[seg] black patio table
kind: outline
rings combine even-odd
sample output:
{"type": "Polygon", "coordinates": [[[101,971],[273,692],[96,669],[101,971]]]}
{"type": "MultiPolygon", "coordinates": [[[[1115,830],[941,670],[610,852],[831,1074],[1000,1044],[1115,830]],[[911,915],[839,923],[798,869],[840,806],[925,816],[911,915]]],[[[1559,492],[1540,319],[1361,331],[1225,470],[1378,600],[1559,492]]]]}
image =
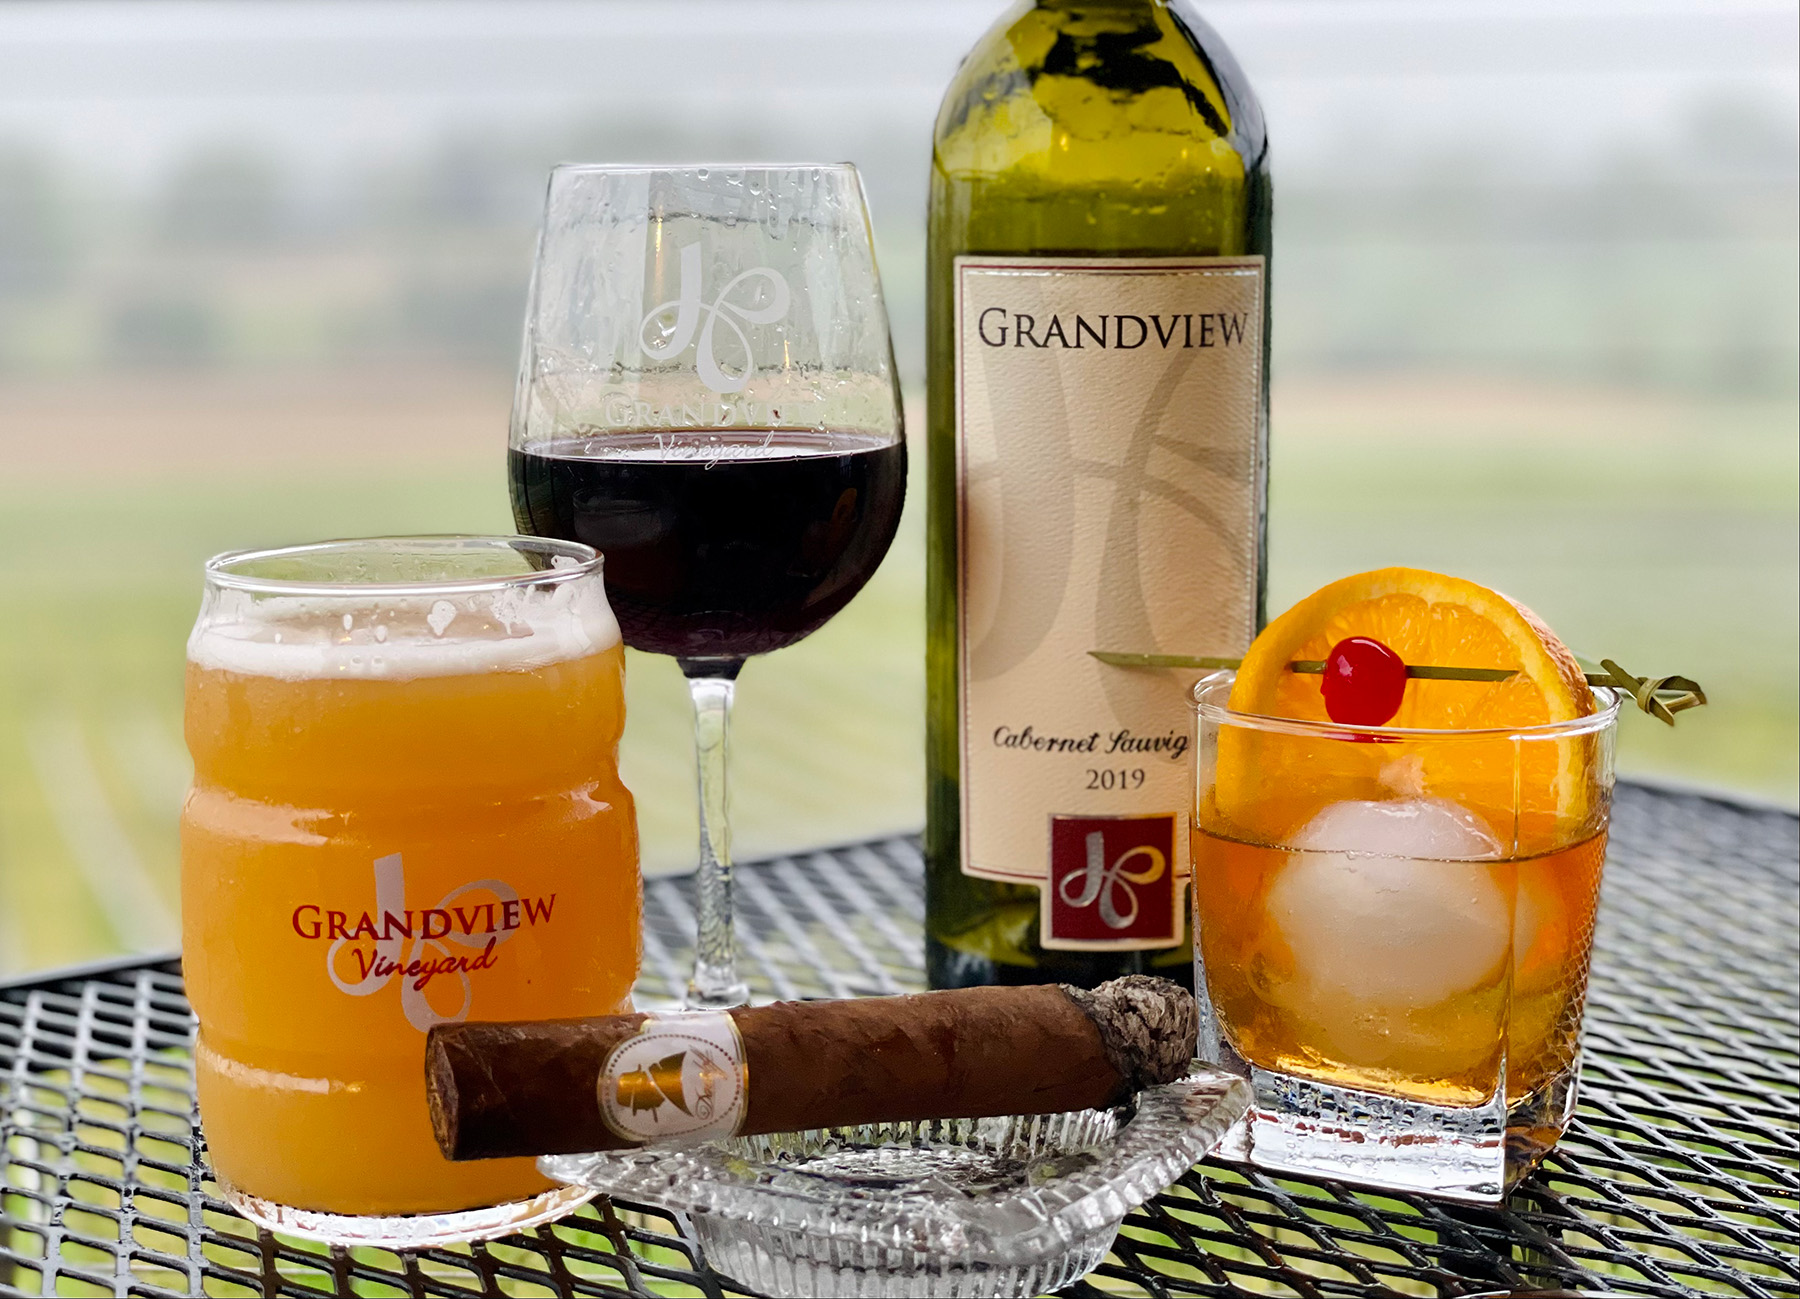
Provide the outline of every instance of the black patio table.
{"type": "MultiPolygon", "coordinates": [[[[1683,792],[1620,785],[1590,995],[1580,1115],[1559,1148],[1502,1209],[1479,1208],[1206,1162],[1126,1221],[1110,1259],[1066,1294],[1193,1295],[1237,1293],[1457,1295],[1516,1288],[1598,1288],[1640,1294],[1800,1295],[1800,836],[1794,815],[1683,792]]],[[[708,1267],[682,1214],[600,1199],[555,1225],[483,1245],[410,1254],[328,1248],[261,1234],[220,1202],[198,1153],[188,1051],[192,1022],[175,959],[117,962],[0,987],[0,1294],[213,1295],[735,1295],[747,1293],[708,1267]]],[[[763,863],[740,870],[740,935],[758,996],[848,996],[903,991],[921,985],[921,868],[916,841],[901,837],[763,863]]],[[[693,921],[686,879],[647,883],[645,998],[671,998],[680,987],[693,921]]]]}

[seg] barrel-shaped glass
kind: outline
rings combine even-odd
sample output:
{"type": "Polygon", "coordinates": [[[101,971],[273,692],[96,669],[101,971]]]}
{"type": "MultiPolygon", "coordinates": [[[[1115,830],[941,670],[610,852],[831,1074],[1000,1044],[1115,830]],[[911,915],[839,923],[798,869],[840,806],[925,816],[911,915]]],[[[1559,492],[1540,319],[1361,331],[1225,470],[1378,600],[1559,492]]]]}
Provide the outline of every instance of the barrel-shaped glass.
{"type": "Polygon", "coordinates": [[[525,538],[380,538],[220,556],[207,565],[203,603],[187,649],[186,734],[196,773],[182,815],[184,966],[197,1019],[196,1077],[210,1161],[235,1204],[253,1218],[288,1233],[348,1242],[412,1244],[498,1233],[568,1206],[527,1159],[453,1165],[436,1149],[422,1080],[425,1033],[436,1023],[594,1015],[626,1010],[640,959],[638,850],[632,797],[619,780],[616,752],[623,726],[623,650],[595,552],[578,544],[525,538]]]}

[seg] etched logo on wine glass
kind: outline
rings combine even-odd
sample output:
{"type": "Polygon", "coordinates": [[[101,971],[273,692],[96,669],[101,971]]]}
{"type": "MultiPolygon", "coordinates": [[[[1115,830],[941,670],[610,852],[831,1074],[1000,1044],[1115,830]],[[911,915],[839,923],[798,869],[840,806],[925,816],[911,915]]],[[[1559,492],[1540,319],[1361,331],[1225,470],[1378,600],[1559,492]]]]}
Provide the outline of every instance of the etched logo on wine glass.
{"type": "Polygon", "coordinates": [[[639,342],[647,357],[662,362],[682,354],[691,344],[695,347],[695,369],[700,380],[716,393],[742,392],[757,367],[745,325],[768,325],[785,318],[793,296],[784,277],[770,266],[751,267],[732,278],[709,304],[703,297],[702,248],[695,242],[679,250],[679,296],[653,307],[640,322],[639,342]]]}

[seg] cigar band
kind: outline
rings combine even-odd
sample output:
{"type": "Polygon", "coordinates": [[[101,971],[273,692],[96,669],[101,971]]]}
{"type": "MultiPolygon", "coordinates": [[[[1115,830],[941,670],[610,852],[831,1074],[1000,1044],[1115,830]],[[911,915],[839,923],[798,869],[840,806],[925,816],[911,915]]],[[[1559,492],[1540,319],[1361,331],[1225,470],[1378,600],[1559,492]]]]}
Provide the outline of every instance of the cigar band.
{"type": "Polygon", "coordinates": [[[747,1067],[742,1039],[731,1015],[722,1011],[665,1014],[646,1019],[638,1033],[618,1043],[605,1058],[596,1082],[599,1110],[607,1128],[623,1140],[639,1143],[677,1139],[702,1141],[734,1135],[744,1120],[747,1092],[747,1067]]]}

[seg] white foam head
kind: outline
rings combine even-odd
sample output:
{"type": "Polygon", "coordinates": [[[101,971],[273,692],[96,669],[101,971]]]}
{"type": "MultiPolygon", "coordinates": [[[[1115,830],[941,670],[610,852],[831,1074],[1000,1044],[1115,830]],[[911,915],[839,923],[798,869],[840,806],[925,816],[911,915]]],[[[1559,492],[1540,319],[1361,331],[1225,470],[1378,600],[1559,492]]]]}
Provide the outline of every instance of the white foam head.
{"type": "Polygon", "coordinates": [[[364,678],[394,680],[534,669],[604,651],[619,643],[620,631],[598,577],[546,586],[375,597],[271,596],[230,589],[209,589],[187,647],[188,661],[203,668],[291,680],[364,678]]]}

